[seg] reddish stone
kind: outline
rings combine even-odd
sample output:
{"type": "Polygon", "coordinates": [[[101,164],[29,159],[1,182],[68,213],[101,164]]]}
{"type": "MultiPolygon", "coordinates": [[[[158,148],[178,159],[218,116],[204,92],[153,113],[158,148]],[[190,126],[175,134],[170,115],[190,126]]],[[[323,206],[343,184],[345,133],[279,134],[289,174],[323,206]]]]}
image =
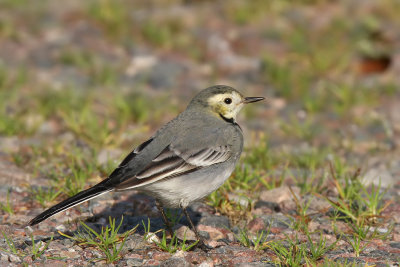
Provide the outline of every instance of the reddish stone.
{"type": "Polygon", "coordinates": [[[165,252],[155,251],[152,255],[152,259],[162,261],[170,258],[171,256],[171,254],[167,252],[165,252]]]}
{"type": "Polygon", "coordinates": [[[270,233],[274,234],[278,234],[282,232],[284,229],[277,227],[271,227],[270,229],[270,233]]]}
{"type": "Polygon", "coordinates": [[[32,234],[32,235],[37,236],[46,236],[50,233],[40,230],[35,230],[32,234]]]}
{"type": "Polygon", "coordinates": [[[398,242],[400,242],[400,234],[395,234],[397,233],[393,234],[393,241],[398,242]]]}
{"type": "Polygon", "coordinates": [[[127,259],[143,259],[143,255],[138,254],[134,253],[131,253],[124,255],[124,258],[127,259]]]}
{"type": "Polygon", "coordinates": [[[224,242],[219,242],[215,240],[208,240],[210,241],[205,241],[207,245],[213,248],[220,247],[220,246],[224,246],[227,244],[224,242]]]}
{"type": "Polygon", "coordinates": [[[198,253],[192,252],[188,252],[185,257],[185,259],[186,261],[191,263],[192,264],[197,265],[207,260],[207,257],[198,253]]]}
{"type": "Polygon", "coordinates": [[[236,257],[230,261],[230,263],[235,264],[242,263],[246,263],[253,262],[255,259],[253,257],[249,256],[245,257],[246,256],[239,256],[241,257],[236,257]]]}
{"type": "Polygon", "coordinates": [[[143,262],[144,267],[145,266],[151,266],[160,265],[160,261],[154,259],[150,259],[143,262]]]}
{"type": "Polygon", "coordinates": [[[216,240],[220,239],[225,238],[225,234],[230,232],[223,229],[214,227],[205,225],[198,225],[197,227],[198,231],[205,231],[209,233],[211,241],[212,240],[216,240]]]}
{"type": "Polygon", "coordinates": [[[375,240],[371,240],[370,242],[375,245],[377,246],[381,246],[384,245],[383,241],[379,239],[373,239],[375,240]]]}
{"type": "Polygon", "coordinates": [[[263,220],[264,219],[259,218],[255,218],[248,223],[247,228],[252,232],[256,232],[261,231],[266,229],[265,224],[263,220]]]}
{"type": "Polygon", "coordinates": [[[26,236],[26,235],[25,231],[20,230],[16,230],[13,234],[19,236],[26,236]]]}

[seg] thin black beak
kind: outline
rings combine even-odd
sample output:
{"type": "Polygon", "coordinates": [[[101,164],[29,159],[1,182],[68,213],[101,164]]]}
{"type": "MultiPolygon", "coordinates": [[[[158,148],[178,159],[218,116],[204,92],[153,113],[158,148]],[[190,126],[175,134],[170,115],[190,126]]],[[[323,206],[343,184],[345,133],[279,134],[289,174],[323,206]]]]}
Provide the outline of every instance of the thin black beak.
{"type": "Polygon", "coordinates": [[[245,104],[256,102],[260,101],[265,99],[265,97],[245,97],[244,101],[242,102],[245,104]]]}

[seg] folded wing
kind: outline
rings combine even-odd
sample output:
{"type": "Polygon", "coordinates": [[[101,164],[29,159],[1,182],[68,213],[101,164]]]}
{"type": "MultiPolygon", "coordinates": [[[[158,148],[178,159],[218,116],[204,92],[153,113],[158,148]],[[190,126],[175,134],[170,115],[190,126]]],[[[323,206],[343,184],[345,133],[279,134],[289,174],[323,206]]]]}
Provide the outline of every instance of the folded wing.
{"type": "Polygon", "coordinates": [[[220,163],[225,161],[232,156],[231,150],[229,146],[219,146],[209,147],[202,149],[184,151],[180,151],[171,145],[169,145],[157,156],[140,172],[134,176],[126,179],[116,186],[116,190],[125,190],[148,184],[162,179],[166,179],[189,173],[201,168],[220,163]]]}

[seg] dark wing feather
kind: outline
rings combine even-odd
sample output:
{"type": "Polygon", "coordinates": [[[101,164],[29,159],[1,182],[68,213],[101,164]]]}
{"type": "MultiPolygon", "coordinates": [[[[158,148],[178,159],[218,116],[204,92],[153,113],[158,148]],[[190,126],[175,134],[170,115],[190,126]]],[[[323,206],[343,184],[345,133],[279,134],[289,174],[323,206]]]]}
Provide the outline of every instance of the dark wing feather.
{"type": "Polygon", "coordinates": [[[120,167],[124,166],[128,163],[139,153],[149,144],[153,141],[153,138],[150,138],[150,139],[146,141],[141,144],[129,154],[124,158],[124,160],[120,163],[118,167],[120,167]]]}

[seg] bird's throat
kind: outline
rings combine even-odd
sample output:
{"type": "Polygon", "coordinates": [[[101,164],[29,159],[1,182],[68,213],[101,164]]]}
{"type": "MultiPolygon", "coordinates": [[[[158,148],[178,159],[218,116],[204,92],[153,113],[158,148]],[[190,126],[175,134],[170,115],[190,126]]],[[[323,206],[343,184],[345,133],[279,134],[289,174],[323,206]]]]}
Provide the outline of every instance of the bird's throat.
{"type": "Polygon", "coordinates": [[[223,115],[219,113],[220,117],[225,121],[232,124],[236,124],[236,120],[235,122],[234,118],[227,118],[223,116],[223,115]]]}

